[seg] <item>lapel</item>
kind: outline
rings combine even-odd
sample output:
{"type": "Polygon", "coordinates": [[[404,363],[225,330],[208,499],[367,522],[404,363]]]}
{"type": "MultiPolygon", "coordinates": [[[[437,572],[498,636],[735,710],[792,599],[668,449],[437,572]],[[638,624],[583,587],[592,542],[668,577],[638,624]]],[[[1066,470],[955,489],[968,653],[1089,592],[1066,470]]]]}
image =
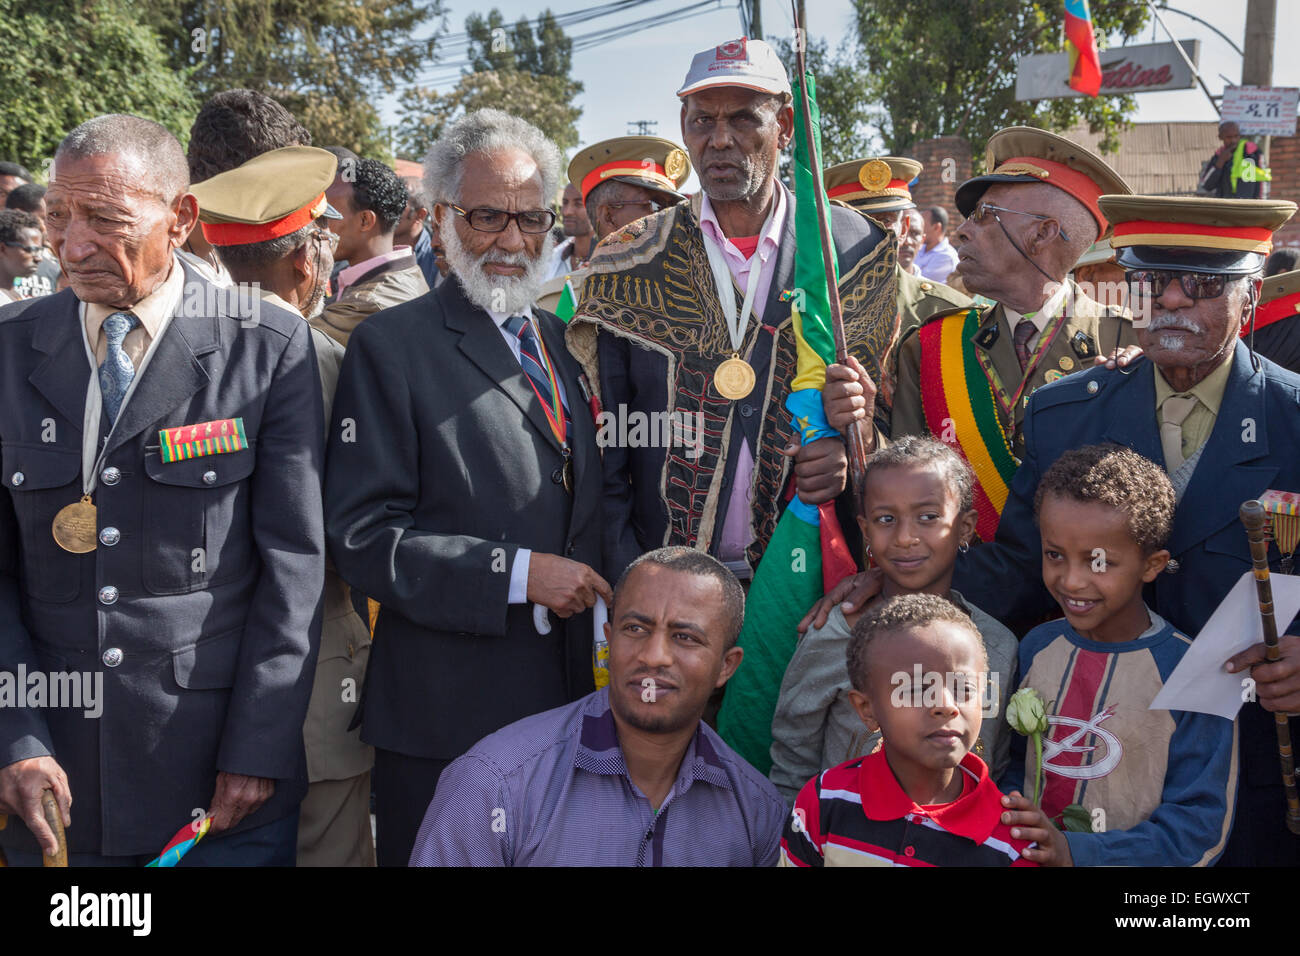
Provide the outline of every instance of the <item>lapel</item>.
{"type": "MultiPolygon", "coordinates": [[[[1242,502],[1256,497],[1269,487],[1279,470],[1276,460],[1269,461],[1268,429],[1266,419],[1266,376],[1262,367],[1257,371],[1252,367],[1247,347],[1239,341],[1235,346],[1232,369],[1213,430],[1177,510],[1170,545],[1170,552],[1177,556],[1235,520],[1242,502]]],[[[1154,388],[1151,402],[1147,407],[1154,409],[1154,388]]],[[[1155,411],[1149,415],[1154,429],[1155,411]]]]}
{"type": "Polygon", "coordinates": [[[200,357],[219,351],[221,346],[218,324],[223,319],[223,314],[186,315],[185,303],[193,301],[222,301],[205,287],[211,284],[187,268],[177,259],[177,265],[184,268],[185,289],[176,313],[163,333],[154,353],[114,426],[106,446],[109,452],[121,446],[151,424],[163,418],[208,384],[212,378],[200,357]],[[189,294],[193,283],[203,283],[203,298],[199,300],[189,294]]]}
{"type": "MultiPolygon", "coordinates": [[[[1135,371],[1125,377],[1109,403],[1111,411],[1101,439],[1128,447],[1164,467],[1163,453],[1156,420],[1154,380],[1155,366],[1149,360],[1143,359],[1138,362],[1135,371]]],[[[1116,376],[1124,374],[1117,370],[1106,374],[1116,376]]]]}
{"type": "MultiPolygon", "coordinates": [[[[472,304],[465,296],[460,283],[458,279],[440,284],[435,297],[442,309],[447,328],[460,335],[459,350],[518,406],[532,424],[555,448],[559,448],[539,401],[519,362],[515,358],[492,319],[485,311],[472,304]]],[[[547,349],[551,348],[551,339],[545,339],[547,349]]],[[[570,395],[571,415],[574,396],[570,395]]]]}
{"type": "Polygon", "coordinates": [[[48,299],[47,315],[39,320],[32,340],[34,348],[46,355],[45,360],[35,368],[28,380],[80,434],[83,429],[86,397],[90,372],[80,329],[79,301],[70,289],[48,299]]]}

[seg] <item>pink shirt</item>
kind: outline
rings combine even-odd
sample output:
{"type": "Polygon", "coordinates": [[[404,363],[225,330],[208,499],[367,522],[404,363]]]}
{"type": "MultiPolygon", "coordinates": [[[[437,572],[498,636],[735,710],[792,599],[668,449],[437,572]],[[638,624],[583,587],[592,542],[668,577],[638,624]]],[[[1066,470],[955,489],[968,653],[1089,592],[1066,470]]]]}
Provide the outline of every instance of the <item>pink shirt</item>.
{"type": "Polygon", "coordinates": [[[410,246],[396,246],[391,252],[378,255],[356,264],[351,264],[340,272],[337,277],[338,288],[336,294],[340,296],[345,289],[366,273],[379,266],[402,258],[412,254],[410,246]]]}
{"type": "MultiPolygon", "coordinates": [[[[761,320],[774,276],[779,245],[789,211],[793,206],[793,197],[788,195],[785,187],[778,182],[774,208],[759,233],[757,249],[749,258],[724,236],[707,195],[703,198],[700,217],[701,231],[720,244],[728,269],[742,292],[748,285],[751,269],[760,269],[753,305],[753,314],[761,320]]],[[[745,550],[753,539],[752,522],[752,486],[755,456],[744,437],[726,507],[718,558],[738,572],[745,559],[745,550]]],[[[737,308],[741,307],[741,296],[737,296],[737,308]]]]}

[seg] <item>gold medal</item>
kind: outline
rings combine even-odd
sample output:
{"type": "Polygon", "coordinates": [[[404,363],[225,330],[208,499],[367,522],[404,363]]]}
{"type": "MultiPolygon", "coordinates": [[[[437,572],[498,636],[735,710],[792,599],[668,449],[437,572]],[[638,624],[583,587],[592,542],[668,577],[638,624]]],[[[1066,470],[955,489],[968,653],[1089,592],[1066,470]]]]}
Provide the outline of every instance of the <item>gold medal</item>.
{"type": "Polygon", "coordinates": [[[79,501],[62,508],[55,516],[52,523],[52,534],[55,541],[63,550],[76,554],[90,553],[96,549],[97,512],[91,496],[86,494],[79,501]]]}
{"type": "Polygon", "coordinates": [[[734,401],[746,397],[752,391],[757,377],[752,367],[736,354],[716,367],[713,383],[715,390],[724,398],[734,401]]]}
{"type": "Polygon", "coordinates": [[[1073,370],[1075,363],[1073,359],[1068,356],[1064,356],[1059,359],[1060,368],[1067,372],[1073,370]]]}

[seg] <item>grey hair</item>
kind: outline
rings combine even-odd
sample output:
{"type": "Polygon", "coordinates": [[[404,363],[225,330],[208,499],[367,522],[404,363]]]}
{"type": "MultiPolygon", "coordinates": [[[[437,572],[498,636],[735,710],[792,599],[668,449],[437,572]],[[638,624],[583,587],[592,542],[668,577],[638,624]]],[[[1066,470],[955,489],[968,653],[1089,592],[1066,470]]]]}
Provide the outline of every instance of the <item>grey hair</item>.
{"type": "Polygon", "coordinates": [[[241,271],[245,269],[261,269],[280,259],[289,255],[307,242],[314,230],[318,227],[316,223],[312,222],[289,234],[260,242],[216,247],[218,255],[230,271],[241,271]]]}
{"type": "Polygon", "coordinates": [[[507,149],[519,149],[529,154],[537,164],[542,178],[542,193],[546,200],[557,194],[562,159],[559,149],[541,130],[519,117],[494,109],[484,108],[467,114],[446,129],[430,148],[424,163],[424,180],[431,202],[445,204],[458,201],[463,171],[463,159],[471,153],[484,153],[507,149]]]}
{"type": "Polygon", "coordinates": [[[652,198],[649,191],[635,185],[614,180],[607,180],[594,187],[588,195],[584,205],[587,216],[594,229],[597,219],[597,212],[601,204],[628,201],[635,201],[643,197],[652,198]]]}
{"type": "Polygon", "coordinates": [[[114,154],[132,158],[138,168],[143,185],[168,204],[187,191],[190,183],[187,158],[179,142],[173,134],[160,124],[141,117],[124,114],[106,114],[91,119],[75,128],[62,141],[55,152],[55,161],[64,156],[81,159],[101,155],[114,154]]]}

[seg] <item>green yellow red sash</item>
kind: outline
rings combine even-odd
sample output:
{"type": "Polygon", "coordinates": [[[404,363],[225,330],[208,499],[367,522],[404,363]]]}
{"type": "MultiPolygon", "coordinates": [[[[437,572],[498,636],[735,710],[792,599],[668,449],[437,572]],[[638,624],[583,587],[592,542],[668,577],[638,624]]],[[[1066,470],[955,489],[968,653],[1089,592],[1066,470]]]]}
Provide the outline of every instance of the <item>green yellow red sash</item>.
{"type": "Polygon", "coordinates": [[[1009,485],[1019,465],[998,416],[991,384],[983,373],[970,341],[980,328],[979,312],[973,307],[964,313],[955,313],[929,322],[920,327],[921,362],[920,375],[923,412],[931,434],[954,447],[969,463],[975,475],[975,506],[978,512],[977,531],[982,541],[992,540],[1008,494],[1009,485]]]}

